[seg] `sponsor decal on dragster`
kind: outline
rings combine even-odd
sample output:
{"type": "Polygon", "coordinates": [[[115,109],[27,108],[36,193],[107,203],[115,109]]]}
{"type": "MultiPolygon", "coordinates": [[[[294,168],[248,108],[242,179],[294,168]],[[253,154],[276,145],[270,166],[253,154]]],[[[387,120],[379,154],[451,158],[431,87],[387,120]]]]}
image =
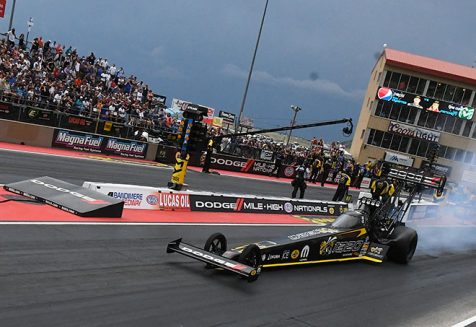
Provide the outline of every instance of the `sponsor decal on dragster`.
{"type": "Polygon", "coordinates": [[[262,213],[304,214],[308,214],[330,216],[335,216],[348,210],[346,205],[340,205],[325,203],[304,202],[267,199],[232,197],[197,195],[190,195],[190,206],[192,211],[227,212],[262,213]]]}
{"type": "Polygon", "coordinates": [[[242,271],[246,270],[247,266],[237,263],[230,262],[220,257],[214,256],[210,254],[206,253],[204,253],[195,249],[190,248],[184,245],[180,244],[179,247],[182,250],[186,252],[202,258],[208,260],[212,261],[218,264],[225,266],[234,270],[242,271]]]}
{"type": "Polygon", "coordinates": [[[71,148],[77,150],[89,152],[101,152],[101,148],[103,144],[104,137],[87,134],[77,133],[67,131],[63,130],[57,130],[57,133],[53,140],[53,146],[58,146],[62,147],[71,148]]]}
{"type": "Polygon", "coordinates": [[[372,241],[368,247],[366,254],[369,257],[375,258],[376,259],[383,260],[385,257],[388,247],[388,246],[380,244],[374,243],[372,241]]]}
{"type": "Polygon", "coordinates": [[[326,240],[322,241],[320,245],[319,250],[320,255],[324,256],[328,256],[334,254],[341,254],[344,256],[350,256],[354,253],[359,253],[359,255],[362,255],[362,249],[366,243],[368,247],[368,240],[358,240],[342,241],[338,241],[337,236],[331,236],[326,240]]]}
{"type": "Polygon", "coordinates": [[[109,192],[108,195],[109,196],[113,198],[118,199],[123,201],[125,206],[133,206],[131,207],[139,206],[141,205],[143,198],[143,194],[141,193],[118,192],[117,192],[109,192]]]}
{"type": "Polygon", "coordinates": [[[181,209],[190,209],[190,203],[189,194],[160,193],[154,193],[156,194],[151,194],[146,197],[146,201],[149,205],[154,206],[160,209],[168,210],[181,209]]]}
{"type": "Polygon", "coordinates": [[[124,156],[129,157],[133,157],[144,158],[146,153],[147,143],[115,139],[116,138],[109,138],[106,144],[105,149],[106,152],[110,152],[124,156]]]}
{"type": "Polygon", "coordinates": [[[340,231],[336,229],[326,228],[318,228],[313,230],[300,233],[291,235],[288,236],[288,239],[295,241],[324,234],[330,234],[339,232],[340,231]]]}

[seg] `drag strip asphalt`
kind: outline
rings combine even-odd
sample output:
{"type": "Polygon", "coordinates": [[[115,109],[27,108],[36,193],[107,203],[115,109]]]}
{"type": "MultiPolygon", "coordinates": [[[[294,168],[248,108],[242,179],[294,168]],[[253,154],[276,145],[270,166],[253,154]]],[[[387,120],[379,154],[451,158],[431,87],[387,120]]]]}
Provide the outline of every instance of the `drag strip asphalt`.
{"type": "Polygon", "coordinates": [[[264,270],[256,283],[249,283],[225,272],[205,269],[202,263],[177,254],[165,254],[167,243],[179,237],[192,244],[202,246],[209,234],[219,231],[227,235],[231,246],[304,230],[308,227],[141,226],[3,226],[0,233],[0,326],[251,326],[449,326],[476,315],[476,280],[475,276],[476,252],[435,256],[417,255],[408,267],[388,262],[381,265],[361,262],[326,264],[264,270]]]}
{"type": "MultiPolygon", "coordinates": [[[[314,265],[265,270],[257,282],[249,283],[225,272],[203,269],[203,264],[183,256],[165,253],[167,243],[180,237],[200,247],[211,233],[219,231],[227,235],[230,246],[272,238],[295,231],[308,231],[309,226],[296,227],[254,226],[215,226],[153,225],[146,226],[90,225],[0,225],[0,326],[264,326],[451,326],[476,315],[476,252],[473,247],[461,252],[442,251],[432,252],[420,251],[408,267],[388,262],[381,265],[359,262],[314,265]]],[[[115,164],[109,162],[0,151],[0,183],[4,184],[46,175],[77,184],[87,181],[107,182],[165,187],[170,177],[170,170],[144,166],[115,164]]],[[[292,186],[273,182],[204,174],[190,171],[185,180],[193,190],[281,196],[290,196],[292,186]]],[[[332,197],[335,189],[311,187],[307,189],[305,198],[327,200],[332,197]]],[[[427,231],[422,237],[431,237],[436,231],[427,231]]]]}

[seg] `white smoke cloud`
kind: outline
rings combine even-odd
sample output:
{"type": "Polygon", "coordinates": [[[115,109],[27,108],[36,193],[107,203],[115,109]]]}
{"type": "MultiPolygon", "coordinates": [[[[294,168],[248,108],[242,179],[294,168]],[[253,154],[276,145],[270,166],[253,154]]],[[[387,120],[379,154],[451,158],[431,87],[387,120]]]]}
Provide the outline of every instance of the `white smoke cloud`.
{"type": "MultiPolygon", "coordinates": [[[[325,79],[307,80],[301,80],[290,77],[282,77],[274,76],[267,72],[254,70],[252,76],[252,80],[266,84],[280,86],[284,86],[309,90],[353,99],[361,99],[365,93],[364,90],[358,90],[348,91],[343,89],[339,84],[325,79]]],[[[226,64],[223,69],[222,72],[227,75],[244,79],[248,77],[248,72],[232,64],[226,64]]]]}

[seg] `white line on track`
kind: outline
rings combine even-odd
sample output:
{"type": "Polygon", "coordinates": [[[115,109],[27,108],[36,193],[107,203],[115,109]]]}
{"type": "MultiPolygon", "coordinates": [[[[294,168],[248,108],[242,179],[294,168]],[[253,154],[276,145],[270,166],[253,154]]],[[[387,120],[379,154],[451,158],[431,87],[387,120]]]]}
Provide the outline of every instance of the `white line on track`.
{"type": "Polygon", "coordinates": [[[261,223],[159,223],[149,222],[151,223],[143,222],[144,223],[138,222],[37,222],[15,221],[1,221],[0,225],[88,225],[119,226],[148,226],[152,225],[165,226],[227,226],[234,227],[232,226],[243,227],[297,227],[301,226],[305,227],[314,226],[318,226],[315,224],[283,224],[261,223]]]}
{"type": "Polygon", "coordinates": [[[452,326],[453,327],[463,327],[468,326],[473,323],[476,322],[476,315],[463,321],[452,326]]]}
{"type": "MultiPolygon", "coordinates": [[[[117,164],[130,165],[143,167],[147,167],[163,169],[171,170],[172,167],[165,165],[163,166],[151,164],[147,164],[147,161],[143,164],[139,162],[136,163],[132,161],[127,161],[127,158],[124,158],[122,162],[120,158],[115,158],[111,157],[111,159],[115,159],[118,161],[112,160],[108,160],[107,161],[108,157],[104,157],[104,159],[100,159],[94,158],[70,156],[57,154],[45,153],[25,151],[21,150],[9,149],[0,149],[0,151],[14,152],[19,153],[56,157],[72,159],[86,160],[98,162],[114,163],[117,164]]],[[[96,154],[92,153],[89,155],[93,156],[96,154]]],[[[86,155],[88,153],[83,153],[86,155]]]]}

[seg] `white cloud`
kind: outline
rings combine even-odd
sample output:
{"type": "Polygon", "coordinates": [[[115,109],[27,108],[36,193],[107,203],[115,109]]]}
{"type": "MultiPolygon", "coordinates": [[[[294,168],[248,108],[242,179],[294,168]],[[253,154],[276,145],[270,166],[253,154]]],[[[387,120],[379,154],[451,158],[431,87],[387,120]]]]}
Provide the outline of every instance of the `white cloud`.
{"type": "MultiPolygon", "coordinates": [[[[325,79],[311,80],[301,80],[288,77],[282,77],[274,76],[267,72],[263,71],[253,71],[252,80],[270,85],[285,86],[303,89],[334,95],[342,96],[350,98],[359,99],[366,93],[362,90],[356,90],[350,91],[344,90],[341,86],[334,82],[325,79]]],[[[227,75],[244,79],[248,77],[248,72],[243,70],[235,65],[231,64],[226,64],[223,69],[222,72],[227,75]]]]}

